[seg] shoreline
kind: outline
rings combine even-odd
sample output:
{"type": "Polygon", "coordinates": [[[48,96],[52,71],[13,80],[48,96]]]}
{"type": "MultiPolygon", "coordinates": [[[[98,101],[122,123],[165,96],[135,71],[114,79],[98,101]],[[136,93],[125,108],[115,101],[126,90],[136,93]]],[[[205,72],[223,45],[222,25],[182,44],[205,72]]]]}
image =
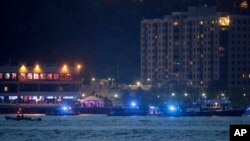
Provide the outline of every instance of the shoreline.
{"type": "MultiPolygon", "coordinates": [[[[60,105],[54,105],[56,104],[50,105],[45,105],[39,104],[41,105],[19,104],[1,104],[0,107],[0,114],[16,114],[16,113],[18,110],[18,108],[22,108],[22,110],[24,114],[45,114],[58,108],[62,106],[60,105]]],[[[117,107],[94,107],[88,108],[76,107],[71,108],[76,111],[80,114],[107,114],[113,110],[116,109],[120,109],[117,107]]]]}

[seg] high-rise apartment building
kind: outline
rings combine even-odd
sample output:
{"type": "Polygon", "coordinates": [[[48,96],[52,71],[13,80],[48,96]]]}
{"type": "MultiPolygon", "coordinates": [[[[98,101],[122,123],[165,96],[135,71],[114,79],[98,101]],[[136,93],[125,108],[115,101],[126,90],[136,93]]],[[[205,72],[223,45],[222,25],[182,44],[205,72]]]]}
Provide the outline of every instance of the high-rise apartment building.
{"type": "Polygon", "coordinates": [[[230,86],[250,86],[250,16],[231,15],[228,13],[222,13],[216,12],[216,7],[189,7],[188,12],[175,12],[170,15],[165,16],[163,19],[144,19],[141,23],[141,78],[144,84],[150,84],[156,87],[164,87],[173,84],[181,84],[188,85],[199,88],[207,87],[208,83],[214,80],[220,80],[225,82],[230,86]]]}

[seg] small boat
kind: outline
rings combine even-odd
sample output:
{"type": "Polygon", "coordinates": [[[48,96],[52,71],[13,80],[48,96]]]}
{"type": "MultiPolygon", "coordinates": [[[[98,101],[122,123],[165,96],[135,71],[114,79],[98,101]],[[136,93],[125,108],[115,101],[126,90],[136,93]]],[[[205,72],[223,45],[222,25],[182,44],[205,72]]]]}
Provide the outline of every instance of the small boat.
{"type": "Polygon", "coordinates": [[[16,116],[18,117],[5,116],[5,119],[8,120],[14,120],[19,121],[23,120],[30,121],[40,121],[43,119],[41,118],[34,118],[28,117],[16,116]]]}
{"type": "Polygon", "coordinates": [[[135,108],[120,108],[122,109],[118,109],[114,110],[107,114],[107,116],[146,116],[147,114],[147,113],[139,109],[135,108]]]}

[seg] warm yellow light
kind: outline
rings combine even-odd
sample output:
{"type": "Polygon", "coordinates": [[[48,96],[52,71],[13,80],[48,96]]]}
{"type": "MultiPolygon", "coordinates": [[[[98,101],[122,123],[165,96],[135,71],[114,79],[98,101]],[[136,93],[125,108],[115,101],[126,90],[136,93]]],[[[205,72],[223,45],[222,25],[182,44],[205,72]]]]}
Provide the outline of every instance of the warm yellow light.
{"type": "Polygon", "coordinates": [[[41,73],[42,71],[42,70],[39,65],[40,64],[36,64],[34,70],[32,70],[36,73],[41,73]]]}
{"type": "Polygon", "coordinates": [[[65,63],[61,69],[61,73],[69,73],[69,70],[67,65],[65,63]]]}
{"type": "Polygon", "coordinates": [[[240,7],[243,9],[247,9],[248,7],[248,5],[247,0],[243,1],[241,4],[240,2],[240,7]]]}
{"type": "Polygon", "coordinates": [[[78,71],[79,70],[83,67],[81,66],[83,65],[79,64],[76,66],[78,71]]]}
{"type": "Polygon", "coordinates": [[[228,16],[224,17],[219,17],[219,25],[222,26],[229,26],[230,24],[230,17],[228,16]]]}
{"type": "Polygon", "coordinates": [[[136,83],[139,87],[141,84],[138,80],[136,83]]]}
{"type": "Polygon", "coordinates": [[[19,73],[27,73],[28,71],[28,70],[25,65],[22,65],[19,69],[19,73]]]}

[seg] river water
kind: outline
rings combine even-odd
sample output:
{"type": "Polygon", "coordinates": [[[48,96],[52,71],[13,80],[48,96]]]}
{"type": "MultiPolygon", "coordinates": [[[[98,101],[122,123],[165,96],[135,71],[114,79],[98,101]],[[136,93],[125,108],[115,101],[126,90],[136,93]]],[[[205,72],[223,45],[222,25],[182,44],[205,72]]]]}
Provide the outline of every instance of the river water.
{"type": "Polygon", "coordinates": [[[4,117],[7,115],[0,115],[0,140],[3,141],[113,141],[162,141],[215,141],[224,141],[229,140],[229,124],[250,124],[250,116],[236,117],[167,117],[145,116],[117,117],[109,117],[105,115],[90,115],[68,116],[56,116],[34,115],[26,115],[36,118],[41,117],[43,121],[6,121],[4,117]]]}

